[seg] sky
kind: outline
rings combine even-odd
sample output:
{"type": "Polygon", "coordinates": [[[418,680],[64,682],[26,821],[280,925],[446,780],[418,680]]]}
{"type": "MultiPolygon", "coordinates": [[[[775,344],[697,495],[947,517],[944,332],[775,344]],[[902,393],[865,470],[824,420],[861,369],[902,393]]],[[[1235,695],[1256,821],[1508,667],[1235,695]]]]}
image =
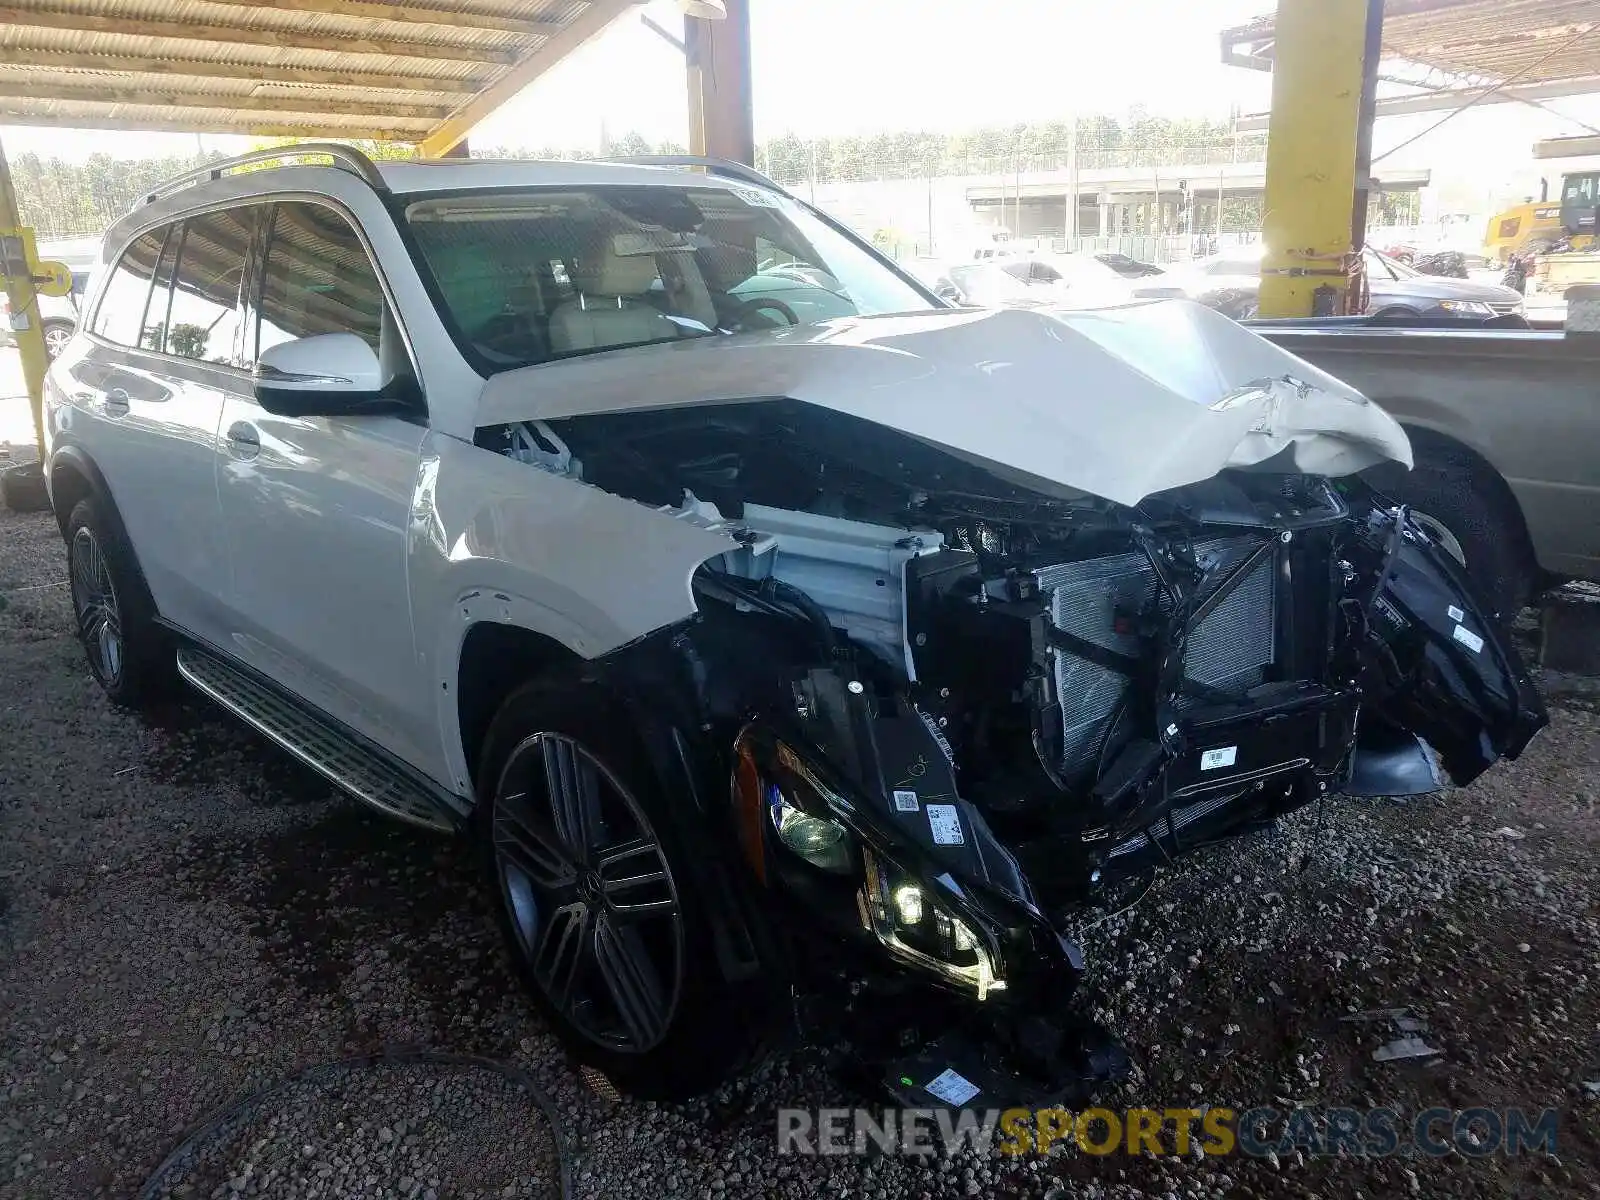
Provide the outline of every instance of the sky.
{"type": "MultiPolygon", "coordinates": [[[[758,139],[791,132],[806,136],[915,129],[953,131],[980,125],[1061,119],[1074,111],[1120,113],[1138,103],[1158,115],[1227,115],[1231,105],[1265,109],[1271,83],[1266,75],[1224,67],[1219,60],[1218,32],[1271,8],[1271,0],[1034,0],[751,0],[754,107],[758,139]]],[[[683,56],[633,15],[627,15],[480,125],[470,139],[478,146],[598,147],[603,122],[613,137],[633,129],[651,141],[688,140],[683,56]]],[[[9,154],[32,152],[77,159],[98,151],[126,157],[193,152],[195,135],[3,128],[0,133],[9,154]]],[[[682,29],[675,0],[653,0],[639,10],[669,29],[682,29]]],[[[208,136],[203,144],[227,151],[244,143],[208,136]]]]}
{"type": "MultiPolygon", "coordinates": [[[[803,137],[908,130],[951,132],[987,125],[1060,120],[1076,112],[1121,115],[1137,105],[1153,115],[1226,118],[1231,111],[1263,112],[1270,104],[1271,76],[1222,65],[1218,33],[1272,9],[1271,0],[906,0],[751,0],[754,113],[758,140],[793,132],[803,137]]],[[[644,13],[671,30],[683,25],[675,0],[651,0],[542,77],[471,134],[474,147],[598,149],[604,128],[613,138],[633,130],[652,142],[688,142],[682,54],[641,22],[644,13]]],[[[1478,186],[1495,196],[1522,186],[1534,139],[1582,132],[1581,128],[1520,104],[1481,105],[1388,159],[1393,166],[1426,166],[1463,183],[1448,204],[1478,204],[1467,194],[1478,186]]],[[[250,140],[190,135],[7,128],[0,130],[7,152],[82,158],[98,150],[123,158],[193,152],[197,145],[228,152],[249,147],[250,140]]],[[[1437,122],[1444,113],[1381,120],[1374,141],[1378,154],[1437,122]]],[[[1554,105],[1600,126],[1600,97],[1558,101],[1554,105]]]]}

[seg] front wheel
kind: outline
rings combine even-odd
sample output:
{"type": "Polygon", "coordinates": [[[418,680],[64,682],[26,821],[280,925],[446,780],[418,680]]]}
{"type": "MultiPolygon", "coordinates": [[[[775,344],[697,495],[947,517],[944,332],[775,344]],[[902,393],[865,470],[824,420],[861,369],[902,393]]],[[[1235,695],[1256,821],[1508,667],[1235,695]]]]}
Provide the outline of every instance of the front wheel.
{"type": "Polygon", "coordinates": [[[738,1006],[717,968],[690,842],[691,815],[678,809],[648,761],[624,711],[596,684],[574,681],[529,684],[506,700],[488,731],[478,775],[481,838],[507,945],[532,996],[575,1058],[594,1065],[624,1089],[647,1098],[679,1098],[711,1089],[741,1067],[759,1040],[755,1030],[741,1029],[738,1006]]]}

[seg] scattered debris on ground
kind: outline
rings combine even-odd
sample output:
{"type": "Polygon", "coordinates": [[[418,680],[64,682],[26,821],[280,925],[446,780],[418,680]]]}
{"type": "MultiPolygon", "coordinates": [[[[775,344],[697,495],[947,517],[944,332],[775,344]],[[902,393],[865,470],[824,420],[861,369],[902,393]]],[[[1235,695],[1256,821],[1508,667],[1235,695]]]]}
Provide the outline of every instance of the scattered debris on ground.
{"type": "MultiPolygon", "coordinates": [[[[552,1097],[563,1127],[581,1142],[572,1180],[578,1197],[1223,1197],[1311,1196],[1594,1197],[1600,1174],[1600,689],[1584,677],[1547,675],[1554,722],[1519,763],[1499,766],[1470,789],[1416,801],[1338,801],[1191,860],[1160,878],[1134,908],[1086,927],[1089,1005],[1134,1050],[1138,1071],[1103,1099],[1111,1106],[1306,1105],[1560,1108],[1558,1159],[1093,1158],[1064,1143],[1048,1159],[785,1157],[776,1154],[775,1109],[861,1103],[815,1051],[772,1060],[722,1092],[686,1106],[653,1105],[604,1097],[571,1067],[511,980],[469,847],[383,823],[198,701],[181,700],[148,718],[114,711],[95,689],[71,632],[62,546],[49,516],[0,515],[0,945],[0,1197],[10,1200],[128,1198],[196,1124],[229,1102],[317,1063],[403,1044],[494,1057],[519,1065],[552,1097]],[[1411,1038],[1428,1048],[1424,1057],[1379,1053],[1411,1038]]],[[[496,1075],[375,1071],[258,1118],[187,1177],[188,1196],[500,1197],[553,1195],[551,1135],[496,1075]]]]}

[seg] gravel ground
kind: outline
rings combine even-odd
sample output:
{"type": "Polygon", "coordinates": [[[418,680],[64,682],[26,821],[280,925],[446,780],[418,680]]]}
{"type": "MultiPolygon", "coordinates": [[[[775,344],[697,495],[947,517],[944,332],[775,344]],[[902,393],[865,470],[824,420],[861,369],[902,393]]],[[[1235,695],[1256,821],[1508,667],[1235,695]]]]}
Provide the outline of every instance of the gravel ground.
{"type": "MultiPolygon", "coordinates": [[[[0,513],[0,1198],[38,1200],[130,1196],[191,1127],[226,1102],[319,1062],[390,1045],[420,1045],[511,1060],[542,1084],[581,1146],[573,1177],[580,1197],[1042,1196],[1049,1197],[1369,1196],[1556,1197],[1600,1195],[1600,1103],[1582,1084],[1600,1078],[1600,927],[1596,906],[1600,692],[1584,680],[1559,680],[1553,726],[1526,756],[1463,791],[1411,803],[1344,801],[1190,862],[1163,878],[1136,909],[1086,931],[1092,1000],[1139,1060],[1134,1079],[1103,1098],[1112,1105],[1386,1104],[1402,1110],[1515,1104],[1562,1109],[1558,1160],[1091,1159],[1066,1146],[1046,1160],[792,1158],[775,1154],[774,1108],[859,1102],[814,1053],[774,1060],[720,1094],[688,1107],[605,1101],[582,1081],[512,985],[467,848],[378,821],[199,702],[136,718],[109,707],[92,684],[71,633],[60,540],[49,519],[0,513]],[[1380,1024],[1340,1017],[1405,1005],[1442,1054],[1431,1063],[1375,1063],[1371,1051],[1394,1034],[1380,1024]]],[[[228,1134],[211,1155],[168,1178],[174,1196],[553,1196],[555,1164],[550,1127],[502,1076],[469,1068],[395,1067],[290,1088],[228,1134]]]]}

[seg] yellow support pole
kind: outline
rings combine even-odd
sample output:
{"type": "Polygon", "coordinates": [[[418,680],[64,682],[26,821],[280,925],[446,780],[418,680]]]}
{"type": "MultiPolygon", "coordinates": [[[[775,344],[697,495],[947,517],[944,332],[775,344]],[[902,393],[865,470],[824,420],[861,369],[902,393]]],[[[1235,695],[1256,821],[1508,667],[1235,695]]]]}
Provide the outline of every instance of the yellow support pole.
{"type": "Polygon", "coordinates": [[[42,409],[44,380],[48,362],[32,277],[37,257],[32,229],[22,229],[4,147],[0,144],[0,269],[13,320],[13,336],[18,346],[30,404],[40,463],[44,461],[45,447],[42,409]]]}
{"type": "Polygon", "coordinates": [[[1309,316],[1344,311],[1352,263],[1352,204],[1356,190],[1369,3],[1381,5],[1384,0],[1279,0],[1275,25],[1272,98],[1263,222],[1265,249],[1259,304],[1263,317],[1309,316]]]}

